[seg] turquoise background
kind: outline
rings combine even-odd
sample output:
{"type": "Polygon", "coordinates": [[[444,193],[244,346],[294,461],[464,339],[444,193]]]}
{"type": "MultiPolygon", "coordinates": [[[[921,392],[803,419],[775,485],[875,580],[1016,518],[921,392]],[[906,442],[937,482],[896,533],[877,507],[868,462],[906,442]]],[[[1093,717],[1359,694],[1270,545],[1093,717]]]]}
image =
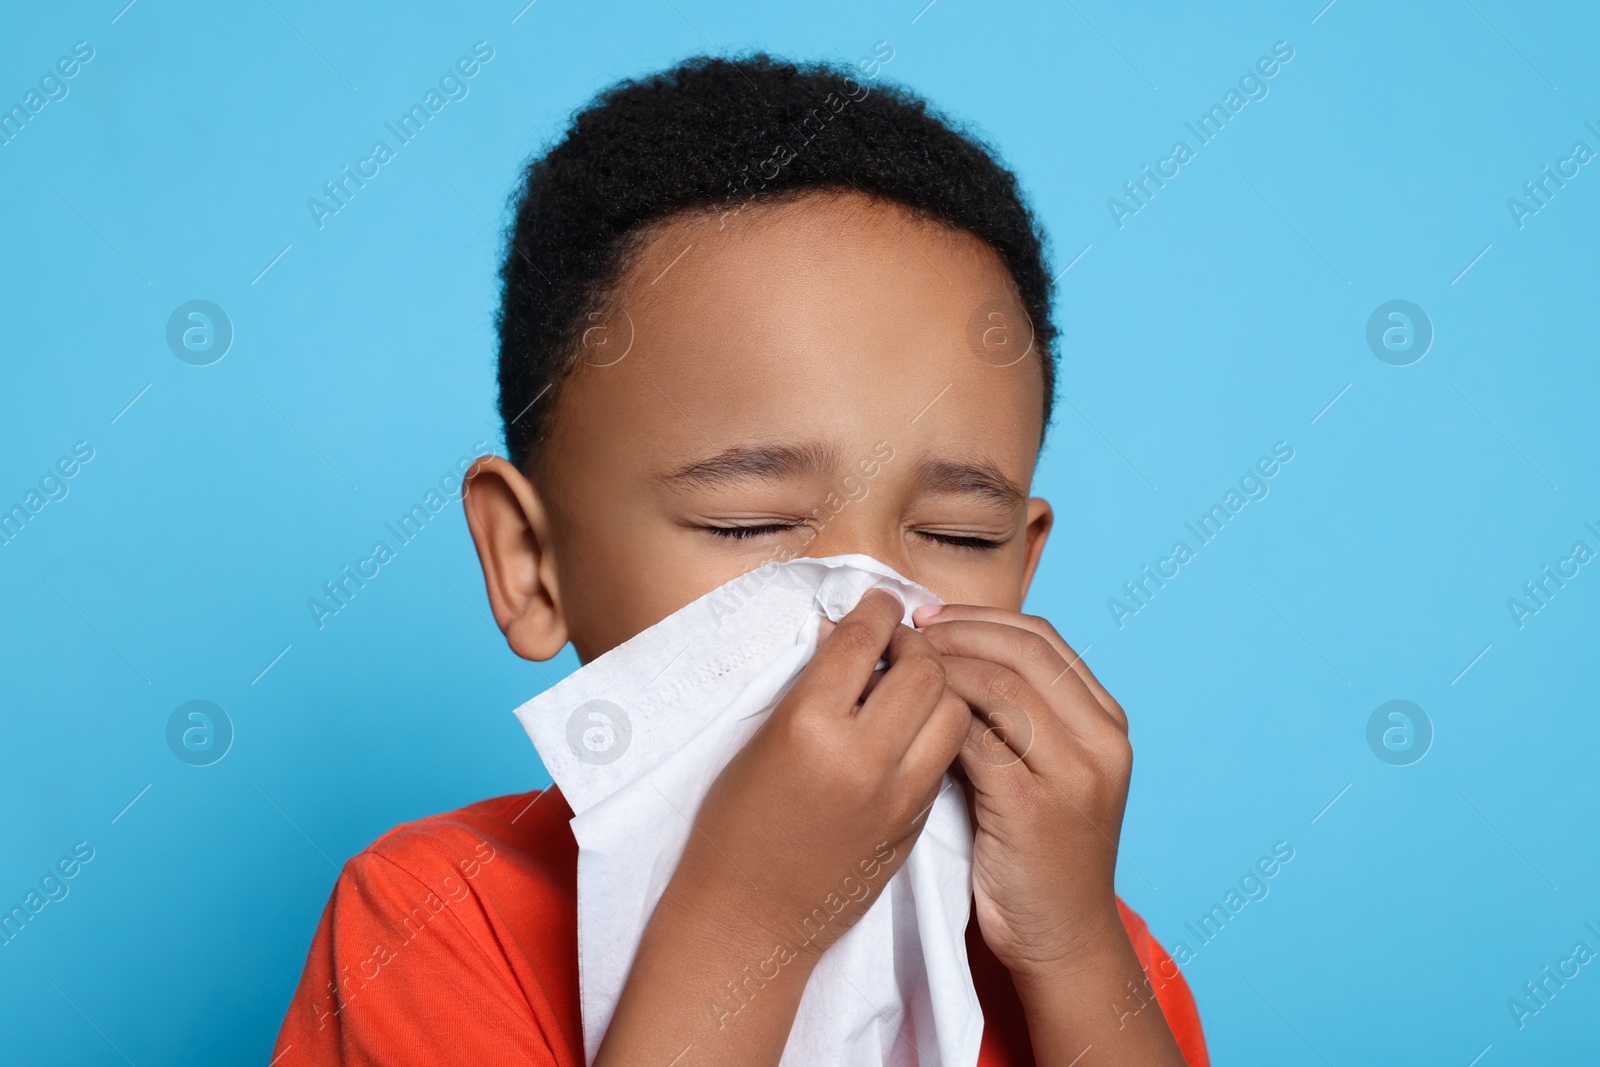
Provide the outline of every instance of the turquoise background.
{"type": "Polygon", "coordinates": [[[450,504],[320,631],[305,602],[497,430],[491,324],[502,208],[521,165],[595,89],[701,50],[760,48],[855,62],[886,40],[895,56],[882,71],[988,132],[1023,180],[1054,242],[1064,402],[1037,479],[1061,518],[1029,607],[1053,619],[1132,713],[1138,757],[1118,885],[1162,940],[1195,951],[1187,967],[1218,1064],[1540,1064],[1580,1059],[1600,1036],[1600,966],[1588,965],[1519,1029],[1506,1002],[1581,939],[1600,951],[1600,866],[1595,843],[1600,565],[1589,564],[1520,628],[1506,602],[1580,540],[1600,550],[1595,297],[1600,164],[1586,165],[1519,227],[1506,202],[1580,140],[1600,151],[1600,17],[1576,2],[1116,4],[720,3],[360,5],[98,2],[9,9],[0,39],[0,106],[16,104],[80,40],[95,54],[0,152],[5,239],[0,247],[0,506],[10,508],[79,440],[94,455],[0,552],[1,906],[18,902],[79,841],[94,855],[0,953],[0,1061],[105,1064],[264,1064],[339,864],[393,824],[547,781],[511,710],[575,664],[519,662],[493,628],[458,504],[450,504]],[[321,230],[305,204],[480,40],[494,59],[321,230]],[[1295,450],[1268,486],[1120,629],[1108,604],[1280,440],[1295,450]],[[1106,203],[1170,146],[1280,40],[1294,59],[1120,229],[1106,203]],[[173,309],[198,298],[225,308],[235,334],[225,359],[203,368],[175,359],[164,338],[173,309]],[[1394,367],[1367,347],[1368,316],[1394,298],[1419,304],[1436,333],[1425,359],[1394,367]],[[220,762],[188,766],[167,747],[168,717],[196,698],[223,707],[235,734],[220,762]],[[1421,761],[1394,767],[1367,746],[1368,717],[1397,698],[1422,707],[1435,736],[1421,761]],[[1295,855],[1208,945],[1187,931],[1278,841],[1295,855]]]}

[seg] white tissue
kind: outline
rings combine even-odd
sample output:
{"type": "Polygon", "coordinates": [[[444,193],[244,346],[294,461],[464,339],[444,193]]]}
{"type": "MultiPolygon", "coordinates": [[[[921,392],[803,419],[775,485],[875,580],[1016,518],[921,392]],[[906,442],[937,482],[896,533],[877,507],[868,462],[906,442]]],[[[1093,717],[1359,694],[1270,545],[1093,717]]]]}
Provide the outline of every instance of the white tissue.
{"type": "MultiPolygon", "coordinates": [[[[592,1063],[612,1018],[646,924],[687,845],[692,819],[714,779],[765,719],[816,650],[819,619],[840,619],[870,587],[885,586],[903,598],[908,626],[914,608],[940,602],[932,593],[865,555],[846,555],[769,564],[720,587],[591,662],[514,711],[575,814],[571,823],[578,845],[578,949],[586,1061],[592,1063]]],[[[973,836],[961,787],[947,774],[917,843],[866,914],[823,954],[809,979],[781,1061],[782,1067],[974,1067],[983,1023],[966,956],[973,836]]],[[[713,999],[736,1008],[724,989],[705,990],[708,1020],[713,999]]]]}

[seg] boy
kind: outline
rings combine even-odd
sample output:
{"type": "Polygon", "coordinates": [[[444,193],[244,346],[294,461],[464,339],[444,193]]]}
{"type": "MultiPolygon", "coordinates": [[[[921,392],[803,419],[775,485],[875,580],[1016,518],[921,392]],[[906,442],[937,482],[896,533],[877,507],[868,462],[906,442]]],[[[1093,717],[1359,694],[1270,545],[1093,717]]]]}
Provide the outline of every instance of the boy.
{"type": "MultiPolygon", "coordinates": [[[[827,944],[810,945],[732,1014],[707,1009],[728,975],[770,951],[774,931],[886,842],[888,874],[904,860],[946,769],[968,785],[976,835],[968,954],[985,1019],[980,1065],[1207,1064],[1197,1011],[1178,969],[1113,892],[1113,871],[1131,765],[1125,714],[1047,621],[1018,613],[1053,521],[1049,504],[1027,495],[1055,390],[1049,281],[1037,227],[1008,170],[905,91],[864,85],[825,65],[794,66],[760,54],[736,61],[703,58],[603,93],[527,172],[502,272],[500,406],[511,463],[492,456],[477,464],[464,504],[496,620],[516,654],[548,660],[570,641],[585,663],[723,583],[774,559],[864,553],[933,590],[947,605],[904,626],[893,594],[874,590],[822,640],[817,654],[767,722],[718,778],[694,819],[695,833],[646,931],[596,1064],[777,1064],[810,969],[827,944]]],[[[324,913],[273,1064],[520,1063],[581,1067],[574,844],[566,803],[555,789],[492,800],[394,829],[347,863],[324,913]]],[[[886,873],[836,930],[869,907],[886,873]]]]}

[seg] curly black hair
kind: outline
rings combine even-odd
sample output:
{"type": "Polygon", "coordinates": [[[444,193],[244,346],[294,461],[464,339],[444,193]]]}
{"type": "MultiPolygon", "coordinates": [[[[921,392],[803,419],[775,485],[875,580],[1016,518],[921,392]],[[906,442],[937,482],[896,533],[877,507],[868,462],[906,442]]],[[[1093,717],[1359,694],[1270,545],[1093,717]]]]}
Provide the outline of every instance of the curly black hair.
{"type": "Polygon", "coordinates": [[[584,328],[617,284],[644,227],[694,209],[714,211],[789,201],[814,192],[857,192],[899,203],[921,218],[968,231],[991,245],[1009,269],[1032,327],[1044,374],[1044,426],[1050,425],[1055,377],[1050,275],[1046,265],[1047,237],[1031,212],[1015,177],[981,135],[958,126],[909,89],[868,78],[852,67],[827,61],[790,62],[759,52],[736,58],[696,55],[663,72],[615,83],[578,111],[554,147],[530,160],[512,202],[514,210],[501,271],[501,304],[497,314],[499,405],[509,458],[525,471],[546,436],[556,388],[576,363],[584,328]]]}

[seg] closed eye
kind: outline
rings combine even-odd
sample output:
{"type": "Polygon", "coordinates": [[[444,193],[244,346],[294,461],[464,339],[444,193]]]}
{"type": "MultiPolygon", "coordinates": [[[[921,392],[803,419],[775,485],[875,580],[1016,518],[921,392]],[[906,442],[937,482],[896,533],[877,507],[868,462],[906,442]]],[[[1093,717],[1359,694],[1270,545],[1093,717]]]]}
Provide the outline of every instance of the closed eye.
{"type": "Polygon", "coordinates": [[[714,536],[734,540],[751,538],[794,530],[803,524],[797,523],[762,523],[764,524],[723,526],[709,525],[700,527],[714,536]]]}
{"type": "Polygon", "coordinates": [[[1005,541],[972,536],[945,534],[917,530],[918,536],[935,543],[952,547],[984,551],[997,549],[1003,545],[1005,541]]]}
{"type": "MultiPolygon", "coordinates": [[[[797,529],[806,524],[800,522],[786,522],[726,525],[703,525],[699,527],[715,537],[730,540],[742,540],[787,533],[797,529]]],[[[915,531],[918,536],[931,543],[954,548],[981,551],[993,551],[1003,546],[1007,539],[995,539],[983,537],[926,531],[915,531]]]]}

